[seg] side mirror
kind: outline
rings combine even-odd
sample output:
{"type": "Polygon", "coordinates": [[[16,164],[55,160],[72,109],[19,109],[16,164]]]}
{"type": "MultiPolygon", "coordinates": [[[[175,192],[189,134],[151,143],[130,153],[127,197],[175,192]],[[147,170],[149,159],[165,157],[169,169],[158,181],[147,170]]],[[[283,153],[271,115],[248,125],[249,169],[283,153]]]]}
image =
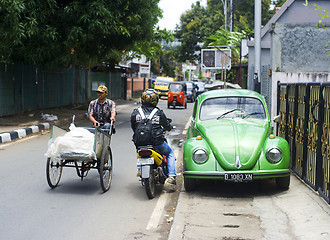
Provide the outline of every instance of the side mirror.
{"type": "Polygon", "coordinates": [[[273,118],[273,122],[280,123],[280,118],[281,120],[280,115],[278,115],[273,118]]]}

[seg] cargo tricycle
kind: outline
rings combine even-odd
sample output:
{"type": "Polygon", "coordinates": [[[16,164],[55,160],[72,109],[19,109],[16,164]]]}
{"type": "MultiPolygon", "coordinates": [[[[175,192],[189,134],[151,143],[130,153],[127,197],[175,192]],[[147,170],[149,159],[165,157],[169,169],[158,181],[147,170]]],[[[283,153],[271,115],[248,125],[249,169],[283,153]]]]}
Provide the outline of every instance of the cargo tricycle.
{"type": "Polygon", "coordinates": [[[46,154],[47,158],[46,172],[46,176],[48,184],[51,188],[55,188],[59,184],[64,166],[67,167],[75,168],[78,176],[83,180],[91,169],[96,169],[99,173],[101,187],[104,192],[108,191],[110,187],[112,176],[113,164],[111,148],[110,146],[113,129],[113,122],[112,122],[109,130],[99,128],[76,128],[67,133],[62,137],[58,137],[54,142],[53,139],[54,126],[52,125],[51,130],[50,146],[46,154]],[[81,148],[85,145],[91,149],[81,148]],[[51,144],[56,144],[52,147],[51,144]]]}

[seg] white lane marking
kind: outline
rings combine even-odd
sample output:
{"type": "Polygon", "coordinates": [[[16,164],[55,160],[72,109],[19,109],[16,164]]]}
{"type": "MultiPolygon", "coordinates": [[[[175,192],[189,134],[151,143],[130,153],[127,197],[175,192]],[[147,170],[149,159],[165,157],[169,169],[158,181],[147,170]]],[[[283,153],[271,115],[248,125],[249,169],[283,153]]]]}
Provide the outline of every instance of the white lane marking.
{"type": "Polygon", "coordinates": [[[169,197],[169,193],[164,193],[162,194],[161,194],[154,209],[147,226],[146,229],[147,230],[149,230],[157,228],[159,224],[162,214],[168,198],[169,197]]]}
{"type": "Polygon", "coordinates": [[[185,134],[187,134],[187,131],[191,122],[192,118],[192,117],[191,115],[188,121],[185,126],[185,128],[182,133],[185,134]]]}
{"type": "MultiPolygon", "coordinates": [[[[154,229],[157,228],[161,219],[163,211],[167,202],[167,200],[169,196],[170,193],[163,192],[160,196],[155,207],[147,225],[146,230],[154,229]]],[[[192,119],[192,117],[190,117],[190,118],[186,125],[185,124],[185,129],[182,134],[186,134],[187,130],[192,119]]],[[[174,149],[174,155],[177,157],[180,153],[180,149],[174,149]]],[[[178,161],[176,161],[176,169],[178,169],[178,161]]]]}
{"type": "MultiPolygon", "coordinates": [[[[146,229],[147,230],[153,229],[157,228],[161,220],[163,211],[167,202],[170,193],[163,192],[160,196],[154,209],[147,226],[146,229]]],[[[180,151],[179,149],[174,149],[174,155],[177,156],[179,155],[180,151]]],[[[178,169],[178,161],[176,161],[176,169],[178,169]]]]}

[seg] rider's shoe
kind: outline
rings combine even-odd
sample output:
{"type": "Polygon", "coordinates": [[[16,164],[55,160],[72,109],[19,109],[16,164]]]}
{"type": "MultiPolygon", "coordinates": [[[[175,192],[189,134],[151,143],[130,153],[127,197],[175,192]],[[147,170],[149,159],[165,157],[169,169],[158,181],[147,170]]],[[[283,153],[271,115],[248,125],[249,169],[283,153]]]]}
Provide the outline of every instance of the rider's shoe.
{"type": "Polygon", "coordinates": [[[174,176],[169,176],[171,177],[167,178],[166,182],[169,184],[177,185],[176,184],[176,177],[174,176]]]}

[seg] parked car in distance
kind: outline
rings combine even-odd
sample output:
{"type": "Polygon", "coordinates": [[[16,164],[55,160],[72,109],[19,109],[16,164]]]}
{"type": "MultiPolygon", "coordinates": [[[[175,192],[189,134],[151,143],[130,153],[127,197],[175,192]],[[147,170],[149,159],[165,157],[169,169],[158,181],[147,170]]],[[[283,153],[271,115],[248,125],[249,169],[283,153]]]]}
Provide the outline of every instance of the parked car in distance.
{"type": "Polygon", "coordinates": [[[198,96],[204,92],[205,90],[205,83],[200,81],[198,81],[194,83],[197,85],[197,96],[198,96]]]}
{"type": "Polygon", "coordinates": [[[194,105],[191,124],[188,130],[188,138],[184,145],[184,184],[186,191],[191,191],[195,189],[196,185],[196,181],[204,179],[216,179],[228,182],[247,182],[269,178],[275,178],[277,187],[281,189],[288,189],[290,184],[290,172],[289,168],[290,160],[290,155],[288,142],[284,139],[272,134],[273,129],[265,100],[263,96],[253,91],[244,89],[220,89],[206,92],[198,97],[194,105]]]}
{"type": "Polygon", "coordinates": [[[167,107],[170,108],[171,106],[174,108],[178,106],[183,106],[181,107],[187,108],[187,97],[186,90],[187,88],[185,83],[181,82],[174,82],[169,84],[168,101],[167,107]]]}
{"type": "Polygon", "coordinates": [[[194,82],[190,81],[184,81],[185,84],[186,82],[187,90],[187,100],[191,102],[194,102],[197,96],[197,86],[194,82]]]}

